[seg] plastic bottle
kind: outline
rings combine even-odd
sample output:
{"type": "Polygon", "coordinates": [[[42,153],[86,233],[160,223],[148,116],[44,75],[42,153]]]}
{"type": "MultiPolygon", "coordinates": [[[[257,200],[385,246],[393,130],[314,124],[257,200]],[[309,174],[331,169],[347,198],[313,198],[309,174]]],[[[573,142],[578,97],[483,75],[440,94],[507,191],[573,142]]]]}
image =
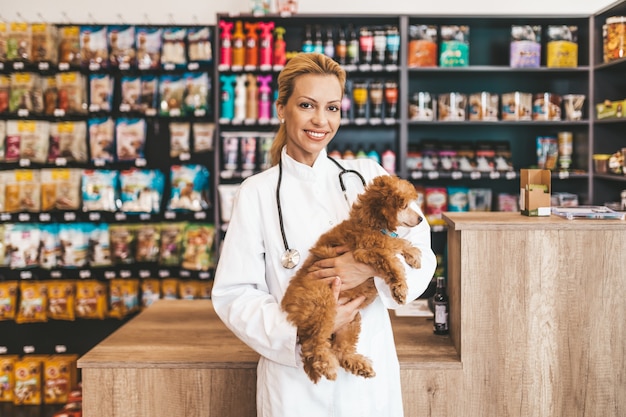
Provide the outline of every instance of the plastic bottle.
{"type": "Polygon", "coordinates": [[[234,91],[234,115],[233,119],[241,123],[246,117],[246,102],[247,98],[246,85],[247,78],[245,74],[236,75],[236,81],[234,91]]]}
{"type": "Polygon", "coordinates": [[[272,65],[273,60],[274,48],[273,44],[274,40],[273,37],[272,32],[275,26],[275,22],[269,21],[271,22],[260,22],[257,24],[260,31],[259,42],[259,67],[263,70],[270,69],[272,65]]]}
{"type": "Polygon", "coordinates": [[[284,35],[286,31],[284,27],[276,27],[274,31],[275,38],[274,43],[274,50],[273,63],[276,68],[276,66],[280,67],[284,66],[286,62],[286,43],[284,39],[284,35]]]}
{"type": "Polygon", "coordinates": [[[302,52],[307,53],[313,52],[314,50],[312,34],[310,25],[306,25],[305,28],[305,34],[304,39],[302,45],[302,52]]]}
{"type": "Polygon", "coordinates": [[[269,121],[271,114],[271,93],[272,93],[270,85],[272,81],[272,75],[258,75],[257,80],[259,85],[258,90],[258,106],[259,104],[258,117],[259,121],[269,121]]]}
{"type": "Polygon", "coordinates": [[[259,116],[258,109],[258,92],[257,79],[255,75],[249,72],[246,76],[247,76],[246,113],[246,119],[250,121],[257,121],[259,116]]]}
{"type": "Polygon", "coordinates": [[[381,164],[386,171],[391,175],[395,175],[396,161],[396,155],[392,150],[388,148],[388,149],[384,151],[381,157],[381,164]]]}
{"type": "Polygon", "coordinates": [[[348,25],[347,50],[347,65],[357,65],[359,62],[359,39],[357,35],[356,31],[353,25],[348,25]]]}
{"type": "Polygon", "coordinates": [[[334,41],[333,30],[332,26],[327,26],[325,34],[324,50],[324,54],[329,57],[334,59],[335,57],[335,46],[334,41]]]}
{"type": "Polygon", "coordinates": [[[234,84],[236,81],[236,75],[223,75],[225,74],[219,76],[222,83],[221,96],[221,113],[220,118],[226,119],[230,121],[234,118],[234,109],[235,101],[234,84]]]}
{"type": "Polygon", "coordinates": [[[243,22],[239,20],[235,22],[235,29],[232,35],[232,67],[242,67],[245,63],[245,36],[243,30],[243,22]]]}
{"type": "Polygon", "coordinates": [[[219,22],[220,30],[220,39],[221,37],[220,46],[220,60],[219,65],[224,66],[230,67],[232,63],[232,33],[233,23],[222,20],[219,22]]]}
{"type": "Polygon", "coordinates": [[[359,45],[360,49],[359,64],[371,64],[373,60],[374,39],[372,31],[367,27],[361,27],[359,35],[359,45]]]}
{"type": "Polygon", "coordinates": [[[367,157],[370,159],[374,160],[375,162],[380,164],[381,163],[381,159],[379,154],[376,150],[375,146],[373,145],[372,144],[367,154],[367,157]]]}
{"type": "Polygon", "coordinates": [[[386,38],[386,65],[398,65],[399,61],[400,35],[397,27],[393,26],[387,27],[386,38]]]}
{"type": "Polygon", "coordinates": [[[345,32],[343,28],[339,28],[337,32],[337,41],[334,49],[335,55],[335,59],[340,65],[345,65],[347,61],[347,42],[345,32]]]}
{"type": "Polygon", "coordinates": [[[322,37],[320,25],[315,25],[315,30],[313,38],[313,51],[317,53],[323,54],[324,52],[324,45],[322,37]]]}
{"type": "Polygon", "coordinates": [[[245,67],[252,68],[256,68],[259,63],[259,44],[258,40],[259,38],[257,32],[258,24],[254,23],[246,22],[245,25],[246,30],[245,41],[245,67]]]}
{"type": "Polygon", "coordinates": [[[361,145],[360,145],[357,152],[355,156],[356,159],[367,159],[368,157],[363,146],[361,145]]]}

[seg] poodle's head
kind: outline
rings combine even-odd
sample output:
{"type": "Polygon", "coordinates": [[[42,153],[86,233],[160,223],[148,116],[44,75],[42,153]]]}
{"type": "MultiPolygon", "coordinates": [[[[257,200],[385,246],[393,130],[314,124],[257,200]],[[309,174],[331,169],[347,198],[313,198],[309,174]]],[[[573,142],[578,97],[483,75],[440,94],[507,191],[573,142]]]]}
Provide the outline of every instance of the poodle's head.
{"type": "Polygon", "coordinates": [[[367,186],[352,207],[351,216],[372,227],[394,232],[399,226],[410,227],[418,225],[423,219],[417,210],[418,204],[418,194],[413,184],[406,180],[390,175],[383,175],[375,178],[367,186]]]}

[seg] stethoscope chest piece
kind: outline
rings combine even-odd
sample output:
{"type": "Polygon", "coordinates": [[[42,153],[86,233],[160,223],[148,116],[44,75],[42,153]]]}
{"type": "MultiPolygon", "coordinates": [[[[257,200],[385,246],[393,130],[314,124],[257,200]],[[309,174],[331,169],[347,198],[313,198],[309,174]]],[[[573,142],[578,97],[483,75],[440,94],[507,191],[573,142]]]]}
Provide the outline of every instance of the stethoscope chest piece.
{"type": "Polygon", "coordinates": [[[281,263],[284,268],[288,269],[292,269],[299,264],[300,260],[300,253],[295,249],[287,249],[283,254],[281,258],[281,263]]]}

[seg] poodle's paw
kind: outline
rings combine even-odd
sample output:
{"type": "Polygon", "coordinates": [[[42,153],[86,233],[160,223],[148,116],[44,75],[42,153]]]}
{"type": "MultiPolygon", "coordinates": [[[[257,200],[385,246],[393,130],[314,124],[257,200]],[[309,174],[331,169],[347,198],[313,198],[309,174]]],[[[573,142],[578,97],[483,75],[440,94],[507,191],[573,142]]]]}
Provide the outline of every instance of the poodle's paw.
{"type": "Polygon", "coordinates": [[[418,248],[412,247],[404,253],[404,257],[407,264],[413,268],[417,269],[421,268],[421,252],[418,248]]]}
{"type": "Polygon", "coordinates": [[[335,356],[330,355],[322,355],[311,358],[311,360],[304,363],[304,370],[311,380],[315,383],[319,382],[322,376],[326,377],[329,380],[336,380],[337,375],[336,370],[339,364],[335,356]]]}
{"type": "Polygon", "coordinates": [[[405,304],[407,298],[407,294],[408,290],[406,283],[402,282],[397,282],[399,283],[396,283],[391,286],[392,294],[395,300],[400,304],[405,304]]]}
{"type": "Polygon", "coordinates": [[[372,364],[370,360],[364,356],[359,354],[352,354],[354,355],[345,356],[341,362],[341,366],[347,371],[357,376],[368,378],[374,377],[376,374],[373,369],[372,364]]]}

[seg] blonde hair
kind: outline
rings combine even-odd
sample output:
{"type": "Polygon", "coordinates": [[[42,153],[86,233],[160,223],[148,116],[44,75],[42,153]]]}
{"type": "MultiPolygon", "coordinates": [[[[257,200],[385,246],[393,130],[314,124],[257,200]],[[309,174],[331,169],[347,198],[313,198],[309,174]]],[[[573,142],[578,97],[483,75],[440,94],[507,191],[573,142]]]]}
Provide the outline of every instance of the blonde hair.
{"type": "MultiPolygon", "coordinates": [[[[286,105],[293,92],[296,81],[299,76],[311,74],[316,75],[332,75],[336,76],[341,86],[342,92],[342,96],[345,87],[346,77],[346,73],[342,67],[335,61],[327,56],[319,53],[299,53],[290,59],[280,73],[278,77],[278,97],[275,104],[286,105]]],[[[281,123],[273,141],[270,151],[270,159],[272,165],[276,165],[280,161],[282,148],[286,144],[287,138],[285,125],[281,123]]]]}

